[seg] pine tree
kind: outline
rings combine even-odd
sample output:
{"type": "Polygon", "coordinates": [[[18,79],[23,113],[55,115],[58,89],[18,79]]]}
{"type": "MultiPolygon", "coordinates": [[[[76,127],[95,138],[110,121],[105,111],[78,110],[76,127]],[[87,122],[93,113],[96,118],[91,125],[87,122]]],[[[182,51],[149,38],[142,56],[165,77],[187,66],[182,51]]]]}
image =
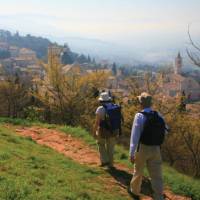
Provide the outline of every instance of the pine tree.
{"type": "Polygon", "coordinates": [[[113,75],[117,76],[115,75],[117,75],[117,70],[116,63],[113,63],[112,70],[113,75]]]}
{"type": "Polygon", "coordinates": [[[88,54],[88,59],[87,57],[88,63],[91,63],[91,59],[89,55],[88,54]]]}

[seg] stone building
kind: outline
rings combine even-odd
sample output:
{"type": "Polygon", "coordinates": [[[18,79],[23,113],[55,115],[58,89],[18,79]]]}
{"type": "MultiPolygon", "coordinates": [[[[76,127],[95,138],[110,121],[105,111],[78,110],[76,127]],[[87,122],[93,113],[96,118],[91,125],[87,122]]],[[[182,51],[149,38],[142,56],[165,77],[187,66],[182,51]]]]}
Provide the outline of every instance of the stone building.
{"type": "Polygon", "coordinates": [[[182,71],[183,61],[181,56],[179,52],[178,55],[175,59],[174,73],[173,74],[169,74],[165,76],[162,85],[162,89],[163,87],[162,93],[168,96],[176,96],[184,92],[188,100],[197,101],[195,100],[200,100],[200,85],[196,80],[191,77],[186,77],[182,75],[182,71]]]}
{"type": "Polygon", "coordinates": [[[25,48],[21,48],[19,51],[19,57],[25,60],[36,60],[37,59],[36,54],[33,50],[25,48]]]}

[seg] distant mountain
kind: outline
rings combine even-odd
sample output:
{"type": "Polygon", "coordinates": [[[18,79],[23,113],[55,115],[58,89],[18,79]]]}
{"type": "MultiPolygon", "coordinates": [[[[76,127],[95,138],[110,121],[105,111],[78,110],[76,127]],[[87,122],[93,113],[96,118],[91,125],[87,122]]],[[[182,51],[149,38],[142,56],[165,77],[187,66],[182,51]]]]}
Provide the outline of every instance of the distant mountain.
{"type": "Polygon", "coordinates": [[[80,54],[84,54],[89,55],[93,57],[98,61],[105,60],[107,60],[111,62],[116,62],[120,64],[137,64],[141,63],[139,57],[140,59],[140,54],[135,50],[131,53],[127,47],[125,46],[110,42],[89,38],[73,37],[67,36],[69,37],[62,37],[48,36],[48,38],[61,44],[65,43],[67,40],[67,43],[73,51],[77,52],[80,54]]]}
{"type": "Polygon", "coordinates": [[[111,62],[116,62],[120,64],[124,64],[135,65],[140,64],[163,65],[168,65],[173,63],[176,56],[179,50],[187,60],[188,58],[185,52],[185,44],[180,42],[177,45],[176,43],[172,44],[167,44],[159,47],[159,44],[154,44],[150,47],[145,46],[143,43],[139,44],[135,42],[134,37],[132,43],[128,44],[122,44],[122,42],[109,42],[91,38],[71,37],[69,36],[63,37],[47,36],[54,41],[59,42],[57,43],[62,44],[67,41],[72,50],[79,53],[85,53],[95,57],[97,61],[103,59],[108,60],[111,62]]]}

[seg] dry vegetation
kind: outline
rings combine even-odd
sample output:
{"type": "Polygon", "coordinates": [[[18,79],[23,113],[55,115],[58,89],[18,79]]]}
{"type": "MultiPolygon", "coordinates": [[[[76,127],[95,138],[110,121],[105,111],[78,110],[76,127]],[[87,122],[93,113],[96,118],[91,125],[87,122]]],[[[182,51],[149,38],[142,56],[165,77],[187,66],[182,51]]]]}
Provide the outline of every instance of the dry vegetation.
{"type": "MultiPolygon", "coordinates": [[[[44,65],[46,72],[45,77],[37,81],[31,82],[25,84],[19,77],[10,77],[5,80],[0,82],[0,108],[1,116],[27,118],[31,120],[38,120],[51,123],[65,124],[75,126],[81,126],[91,131],[93,127],[95,110],[98,105],[97,96],[99,87],[104,89],[108,74],[98,72],[88,75],[81,76],[77,74],[75,75],[67,76],[62,73],[62,68],[55,62],[48,65],[44,65]]],[[[180,110],[181,99],[167,99],[157,95],[161,85],[162,76],[152,79],[147,74],[145,78],[145,89],[152,94],[154,98],[154,108],[160,111],[164,116],[171,130],[170,134],[168,135],[165,143],[162,147],[164,158],[170,165],[185,173],[192,175],[196,177],[200,177],[200,123],[199,118],[192,118],[190,114],[187,112],[180,110]]],[[[124,118],[123,131],[125,138],[123,142],[128,146],[131,128],[134,115],[140,109],[136,97],[142,90],[137,83],[133,78],[128,80],[130,89],[129,102],[126,104],[122,105],[122,109],[124,118]]],[[[121,101],[121,97],[117,96],[116,101],[121,101]]]]}

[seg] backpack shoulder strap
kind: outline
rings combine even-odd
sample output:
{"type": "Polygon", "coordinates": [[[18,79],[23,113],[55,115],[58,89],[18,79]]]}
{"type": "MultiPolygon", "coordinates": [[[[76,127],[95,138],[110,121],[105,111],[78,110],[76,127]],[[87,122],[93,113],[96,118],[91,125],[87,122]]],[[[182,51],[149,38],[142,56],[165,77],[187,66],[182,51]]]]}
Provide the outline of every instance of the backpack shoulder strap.
{"type": "Polygon", "coordinates": [[[158,115],[158,112],[157,111],[153,111],[153,110],[149,112],[143,112],[145,111],[138,112],[146,116],[154,115],[158,115]]]}
{"type": "Polygon", "coordinates": [[[147,112],[141,111],[142,112],[138,112],[144,115],[146,117],[148,117],[152,115],[152,114],[147,112]]]}
{"type": "Polygon", "coordinates": [[[108,105],[104,104],[102,105],[105,110],[107,107],[107,106],[108,105]]]}
{"type": "Polygon", "coordinates": [[[105,110],[106,113],[107,111],[108,105],[106,104],[104,104],[102,105],[105,110]]]}
{"type": "Polygon", "coordinates": [[[157,111],[153,111],[153,114],[158,116],[158,112],[157,111]]]}
{"type": "MultiPolygon", "coordinates": [[[[102,105],[105,109],[110,106],[107,104],[109,103],[105,103],[105,104],[102,105]]],[[[110,103],[108,104],[115,105],[112,103],[110,103]]]]}
{"type": "Polygon", "coordinates": [[[140,111],[142,112],[138,112],[144,115],[148,115],[148,113],[143,111],[140,111]]]}

